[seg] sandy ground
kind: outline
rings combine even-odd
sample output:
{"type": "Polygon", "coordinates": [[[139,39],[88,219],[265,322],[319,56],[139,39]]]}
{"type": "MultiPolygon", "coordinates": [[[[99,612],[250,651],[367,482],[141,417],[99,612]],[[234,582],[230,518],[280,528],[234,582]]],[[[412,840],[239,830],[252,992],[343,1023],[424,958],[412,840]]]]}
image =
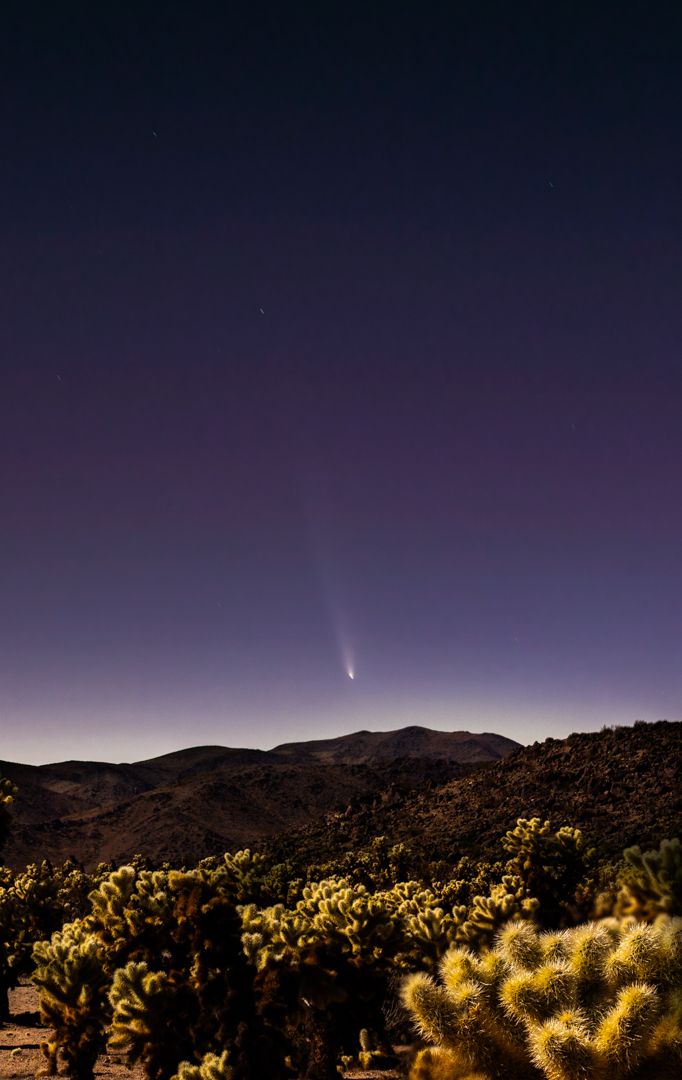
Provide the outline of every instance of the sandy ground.
{"type": "MultiPolygon", "coordinates": [[[[40,1045],[47,1035],[47,1030],[40,1025],[38,1010],[38,997],[36,989],[30,985],[19,987],[10,993],[11,1022],[4,1026],[0,1026],[0,1079],[13,1078],[17,1080],[32,1080],[40,1075],[46,1061],[40,1050],[40,1045]]],[[[144,1074],[140,1067],[130,1068],[126,1065],[124,1056],[119,1053],[111,1053],[101,1057],[95,1070],[95,1077],[104,1080],[143,1080],[144,1074]]],[[[344,1074],[347,1080],[396,1080],[401,1074],[392,1071],[386,1072],[352,1070],[344,1074]]]]}

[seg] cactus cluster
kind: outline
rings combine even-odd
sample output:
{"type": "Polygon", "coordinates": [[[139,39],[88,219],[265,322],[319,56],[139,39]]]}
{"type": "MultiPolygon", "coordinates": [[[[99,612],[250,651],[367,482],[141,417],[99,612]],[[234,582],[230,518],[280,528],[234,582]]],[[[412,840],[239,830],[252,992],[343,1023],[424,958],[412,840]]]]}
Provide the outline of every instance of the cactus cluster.
{"type": "MultiPolygon", "coordinates": [[[[11,881],[11,875],[3,871],[0,875],[0,1023],[4,1022],[9,1016],[8,991],[10,983],[11,959],[5,936],[2,932],[3,922],[7,922],[10,917],[10,908],[7,896],[7,888],[11,881]]],[[[9,808],[12,804],[17,794],[17,789],[8,779],[0,777],[0,849],[1,851],[9,833],[10,817],[9,808]]]]}
{"type": "Polygon", "coordinates": [[[436,1046],[419,1054],[412,1072],[412,1080],[459,1080],[476,1075],[488,1078],[567,1080],[619,1080],[624,1076],[646,1080],[672,1080],[682,1069],[682,921],[667,918],[652,926],[631,920],[610,919],[556,932],[543,932],[526,922],[511,922],[499,932],[492,950],[481,956],[459,945],[448,952],[441,961],[438,981],[426,973],[409,976],[403,985],[403,1000],[424,1038],[436,1046]]]}
{"type": "Polygon", "coordinates": [[[540,903],[535,897],[529,896],[521,878],[512,874],[504,874],[500,882],[491,886],[488,895],[474,895],[469,911],[462,909],[463,918],[456,934],[458,942],[480,950],[488,948],[499,928],[511,919],[534,920],[538,915],[540,903]]]}
{"type": "Polygon", "coordinates": [[[502,846],[509,856],[506,866],[507,873],[519,879],[527,896],[537,900],[536,915],[546,927],[556,926],[576,913],[570,909],[576,902],[578,891],[588,875],[594,852],[587,848],[581,831],[566,825],[554,831],[550,822],[536,817],[531,819],[519,819],[514,829],[508,831],[502,841],[502,846]]]}
{"type": "MultiPolygon", "coordinates": [[[[369,1048],[360,1050],[367,1063],[387,1058],[387,1022],[383,1007],[398,972],[436,967],[446,950],[456,943],[488,948],[499,925],[510,919],[534,919],[537,907],[520,874],[506,874],[492,886],[490,866],[467,884],[459,879],[428,887],[417,881],[398,882],[388,888],[373,890],[357,880],[331,878],[305,885],[292,905],[267,903],[273,892],[282,894],[277,872],[259,855],[246,851],[205,861],[192,870],[149,869],[139,862],[104,876],[90,895],[90,913],[39,945],[34,954],[43,1015],[54,1031],[44,1050],[52,1069],[60,1058],[82,1078],[91,1077],[96,1053],[106,1045],[124,1050],[130,1064],[141,1064],[149,1080],[169,1080],[182,1058],[194,1067],[204,1054],[230,1050],[230,1068],[236,1077],[253,1075],[258,1058],[266,1059],[271,1078],[290,1076],[289,1061],[310,1079],[334,1077],[339,1054],[357,1052],[357,1031],[364,1027],[371,1031],[369,1048]],[[176,1035],[171,1046],[165,1034],[172,1022],[176,1035]],[[470,894],[482,882],[488,894],[470,894]]],[[[520,838],[511,857],[520,862],[524,838],[520,838]]]]}
{"type": "MultiPolygon", "coordinates": [[[[336,1080],[340,1061],[370,1069],[392,1064],[389,1035],[399,1021],[390,1011],[396,984],[410,972],[403,997],[431,1045],[417,1055],[412,1080],[522,1080],[615,1080],[627,1076],[657,1079],[678,1074],[681,1042],[680,925],[665,914],[667,896],[676,896],[676,844],[631,860],[633,873],[645,866],[654,907],[639,900],[632,912],[654,923],[614,917],[566,930],[578,882],[585,881],[585,847],[578,831],[522,818],[504,839],[507,863],[474,867],[461,860],[451,881],[397,881],[380,888],[358,879],[368,875],[333,876],[307,884],[284,881],[284,867],[249,851],[208,859],[191,870],[151,869],[141,860],[98,876],[82,913],[84,881],[73,868],[61,911],[77,915],[32,950],[43,1018],[52,1028],[44,1049],[50,1072],[63,1065],[76,1080],[92,1080],[97,1056],[108,1046],[125,1052],[129,1066],[140,1066],[147,1080],[292,1080],[336,1080]]],[[[0,870],[0,928],[5,910],[22,958],[38,924],[47,926],[56,894],[49,870],[33,867],[23,876],[0,870]],[[23,937],[17,913],[22,902],[35,922],[23,937]]]]}
{"type": "Polygon", "coordinates": [[[206,1053],[227,1048],[239,1037],[245,1047],[249,1040],[245,1033],[252,1015],[252,979],[240,944],[241,922],[234,899],[242,886],[229,859],[213,870],[148,870],[129,865],[110,873],[90,895],[90,913],[34,947],[35,983],[39,986],[41,1011],[53,1034],[44,1050],[52,1069],[60,1057],[81,1080],[91,1077],[96,1055],[105,1046],[108,1029],[114,1046],[126,1049],[129,1064],[140,1062],[150,1080],[165,1080],[174,1073],[181,1059],[198,1060],[206,1053]],[[173,1040],[168,1039],[168,1016],[178,1018],[173,1040]]]}
{"type": "Polygon", "coordinates": [[[83,922],[75,921],[54,933],[50,941],[38,942],[34,948],[35,971],[32,979],[39,988],[41,1019],[51,1030],[49,1038],[42,1046],[50,1076],[56,1074],[59,1058],[63,1061],[69,1072],[77,1080],[91,1080],[96,1061],[104,1046],[102,1018],[108,984],[105,949],[101,940],[87,929],[83,922]]]}
{"type": "Polygon", "coordinates": [[[253,904],[241,908],[244,952],[256,969],[256,985],[268,1023],[285,1034],[291,1056],[303,1069],[311,1067],[312,1058],[319,1058],[316,1076],[333,1076],[339,1054],[352,1058],[359,1027],[370,1026],[372,1033],[372,1061],[384,1060],[387,1056],[386,1018],[381,1005],[390,997],[396,974],[426,966],[434,968],[449,947],[461,940],[485,946],[500,924],[512,918],[531,919],[537,907],[526,895],[520,880],[507,877],[486,897],[475,897],[472,908],[464,904],[449,907],[447,886],[442,890],[411,881],[373,892],[364,885],[337,877],[306,885],[301,898],[290,909],[281,904],[262,909],[253,904]]]}
{"type": "Polygon", "coordinates": [[[209,1053],[204,1057],[199,1065],[193,1065],[187,1062],[182,1063],[172,1080],[233,1080],[234,1072],[229,1062],[229,1053],[225,1051],[220,1055],[209,1053]]]}
{"type": "Polygon", "coordinates": [[[75,864],[68,862],[59,867],[53,867],[47,860],[39,864],[32,864],[16,874],[4,867],[0,872],[0,1020],[7,1017],[8,991],[16,985],[20,977],[29,974],[32,968],[32,949],[34,944],[83,912],[87,904],[87,895],[92,886],[92,879],[75,864]]]}
{"type": "Polygon", "coordinates": [[[307,885],[300,900],[291,909],[278,904],[265,909],[249,904],[242,908],[244,951],[258,969],[281,962],[297,968],[319,951],[345,958],[355,968],[371,965],[412,967],[415,962],[435,962],[455,939],[459,921],[458,916],[441,907],[439,895],[417,882],[400,883],[387,890],[371,893],[364,885],[352,884],[344,878],[333,878],[307,885]]]}
{"type": "Polygon", "coordinates": [[[616,902],[616,914],[623,916],[633,916],[640,920],[653,921],[660,915],[682,916],[682,843],[677,839],[663,839],[658,849],[643,852],[637,845],[626,849],[623,856],[626,864],[616,902]]]}
{"type": "Polygon", "coordinates": [[[141,1063],[149,1080],[159,1080],[172,1074],[180,1056],[192,1050],[191,1040],[187,1040],[187,1008],[191,1003],[182,999],[190,989],[183,984],[179,986],[172,976],[162,971],[150,972],[146,963],[131,961],[124,967],[116,970],[108,997],[112,1012],[108,1044],[111,1049],[126,1049],[130,1061],[141,1063]],[[168,1020],[172,1015],[174,1022],[174,1039],[168,1039],[168,1020]]]}
{"type": "MultiPolygon", "coordinates": [[[[338,1058],[355,1050],[358,1030],[366,1024],[382,1033],[385,1022],[380,1006],[388,994],[388,975],[403,946],[409,905],[413,905],[412,918],[417,919],[421,906],[414,900],[418,886],[399,887],[384,893],[371,893],[365,886],[342,879],[330,879],[305,886],[301,899],[291,908],[277,905],[262,909],[250,904],[242,909],[244,951],[256,969],[255,983],[264,1022],[284,1036],[283,1052],[308,1079],[335,1077],[338,1058]],[[402,905],[404,916],[397,914],[402,905]]],[[[448,946],[442,911],[436,909],[432,947],[438,949],[437,936],[442,936],[441,952],[448,946]]],[[[423,934],[434,916],[428,909],[423,914],[423,934]]]]}

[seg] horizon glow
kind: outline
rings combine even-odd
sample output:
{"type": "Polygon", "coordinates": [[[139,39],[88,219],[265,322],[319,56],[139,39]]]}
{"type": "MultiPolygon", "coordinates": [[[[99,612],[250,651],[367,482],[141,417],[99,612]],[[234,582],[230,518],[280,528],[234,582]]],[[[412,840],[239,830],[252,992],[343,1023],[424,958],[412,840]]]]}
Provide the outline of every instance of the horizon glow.
{"type": "Polygon", "coordinates": [[[255,746],[407,725],[495,731],[523,742],[642,719],[676,719],[682,700],[682,372],[681,155],[677,153],[682,67],[665,15],[645,24],[621,11],[617,32],[598,6],[579,21],[548,8],[540,21],[515,12],[515,33],[474,6],[429,14],[393,9],[388,24],[347,9],[298,24],[297,14],[235,18],[223,4],[167,14],[95,4],[86,22],[64,20],[54,4],[37,34],[31,17],[6,20],[4,77],[11,104],[3,118],[3,257],[0,261],[0,756],[13,760],[139,759],[198,743],[255,746]]]}

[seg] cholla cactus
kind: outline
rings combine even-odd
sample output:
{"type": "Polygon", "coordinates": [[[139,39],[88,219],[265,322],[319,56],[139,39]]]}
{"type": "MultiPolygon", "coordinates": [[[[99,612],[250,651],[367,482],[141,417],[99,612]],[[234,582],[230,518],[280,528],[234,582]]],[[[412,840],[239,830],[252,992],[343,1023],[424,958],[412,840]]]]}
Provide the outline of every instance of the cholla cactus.
{"type": "Polygon", "coordinates": [[[682,1067],[682,920],[667,920],[653,926],[609,920],[557,933],[543,933],[526,921],[511,922],[498,933],[493,950],[481,956],[459,946],[447,953],[440,964],[440,981],[422,973],[408,977],[403,988],[403,1000],[415,1019],[420,1033],[440,1049],[438,1055],[423,1055],[415,1064],[411,1080],[445,1077],[457,1080],[473,1073],[516,1080],[545,1077],[549,1080],[673,1080],[682,1067]]]}
{"type": "Polygon", "coordinates": [[[503,924],[512,919],[532,920],[536,918],[540,904],[536,898],[527,895],[526,889],[520,877],[511,874],[503,875],[502,881],[492,886],[487,896],[474,896],[471,908],[458,929],[457,938],[458,942],[483,950],[488,948],[495,934],[503,924]]]}
{"type": "Polygon", "coordinates": [[[50,942],[37,942],[33,953],[36,966],[33,979],[40,991],[40,1010],[42,1022],[52,1028],[51,1037],[42,1045],[50,1074],[55,1074],[58,1058],[62,1058],[70,1073],[77,1080],[91,1080],[96,1060],[104,1045],[104,1031],[102,1016],[108,982],[104,948],[96,935],[88,932],[83,923],[75,922],[54,933],[50,942]]]}
{"type": "Polygon", "coordinates": [[[442,955],[456,941],[459,928],[465,917],[466,910],[465,906],[451,907],[443,898],[442,892],[434,887],[425,887],[417,882],[404,882],[381,894],[395,927],[395,936],[392,943],[392,966],[409,970],[422,965],[435,966],[442,955]]]}
{"type": "MultiPolygon", "coordinates": [[[[232,879],[229,868],[151,871],[131,865],[109,874],[91,894],[91,913],[71,928],[83,939],[93,943],[102,968],[97,1001],[86,993],[78,1003],[78,1027],[73,1027],[70,1000],[59,997],[45,1004],[46,1019],[53,1023],[52,1047],[60,1049],[61,1056],[88,1071],[88,1048],[83,1052],[78,1032],[87,1019],[88,1030],[97,1031],[100,1046],[107,1027],[112,1021],[114,1044],[126,1047],[130,1062],[141,1061],[149,1078],[169,1078],[181,1059],[198,1060],[203,1054],[240,1043],[240,1051],[235,1061],[235,1076],[241,1060],[267,1046],[267,1038],[257,1038],[251,973],[241,947],[241,921],[232,898],[232,879]],[[168,1019],[171,1014],[176,1024],[173,1039],[168,1040],[168,1019]]],[[[54,981],[71,983],[71,954],[60,947],[60,939],[53,937],[52,943],[43,943],[35,950],[41,999],[47,994],[40,964],[50,963],[54,981]]]]}
{"type": "Polygon", "coordinates": [[[652,921],[661,914],[675,916],[682,916],[682,845],[679,839],[663,839],[658,849],[644,852],[637,846],[625,849],[624,856],[627,865],[623,877],[622,886],[616,901],[615,914],[621,916],[633,916],[639,920],[652,921]]]}
{"type": "Polygon", "coordinates": [[[235,903],[243,903],[257,899],[264,886],[264,878],[270,869],[263,855],[246,848],[233,854],[227,852],[223,857],[222,865],[217,866],[216,872],[226,892],[228,892],[235,903]]]}
{"type": "MultiPolygon", "coordinates": [[[[18,793],[16,787],[8,779],[0,777],[0,850],[2,849],[9,831],[10,816],[9,809],[18,793]]],[[[0,1023],[9,1017],[8,993],[11,963],[6,942],[0,937],[0,1023]]],[[[0,918],[8,913],[8,907],[6,902],[0,912],[0,918]]],[[[6,890],[0,883],[0,905],[6,890]]]]}
{"type": "Polygon", "coordinates": [[[14,801],[18,793],[16,786],[8,779],[0,777],[0,850],[2,847],[7,837],[9,830],[10,817],[9,808],[14,801]]]}
{"type": "Polygon", "coordinates": [[[180,1004],[181,994],[164,972],[149,972],[146,963],[129,962],[124,968],[116,970],[108,996],[112,1011],[111,1032],[108,1042],[111,1049],[127,1049],[129,1063],[141,1063],[149,1080],[166,1080],[175,1070],[179,1058],[192,1052],[191,1040],[188,1036],[180,1004]],[[173,1017],[173,1038],[169,1039],[168,1023],[173,1017]]]}
{"type": "Polygon", "coordinates": [[[173,1080],[233,1080],[234,1072],[229,1063],[229,1051],[224,1051],[220,1056],[210,1053],[205,1056],[199,1065],[192,1065],[187,1062],[182,1062],[173,1080]]]}
{"type": "Polygon", "coordinates": [[[358,1063],[362,1069],[371,1070],[381,1070],[395,1067],[398,1063],[398,1058],[392,1053],[388,1052],[380,1046],[376,1037],[366,1028],[362,1028],[359,1035],[360,1049],[358,1055],[358,1063]]]}
{"type": "Polygon", "coordinates": [[[352,958],[358,966],[368,956],[378,957],[394,930],[385,906],[380,897],[371,895],[364,886],[351,886],[345,879],[331,879],[305,886],[302,899],[291,910],[280,904],[263,910],[249,904],[242,909],[244,951],[260,970],[270,964],[285,961],[294,966],[304,961],[305,956],[321,948],[336,949],[352,958]]]}
{"type": "MultiPolygon", "coordinates": [[[[329,879],[308,885],[292,910],[279,905],[260,910],[252,904],[242,909],[244,951],[257,968],[257,986],[268,1022],[282,1030],[299,1067],[309,1077],[335,1077],[338,1056],[355,1052],[357,1032],[363,1024],[382,1035],[386,1024],[380,1005],[388,995],[389,977],[397,966],[413,967],[408,955],[416,956],[426,946],[430,955],[441,955],[449,943],[448,931],[454,939],[456,921],[434,905],[436,898],[414,882],[373,894],[365,886],[342,879],[329,879]]],[[[380,1044],[371,1049],[384,1051],[380,1044]]]]}
{"type": "Polygon", "coordinates": [[[62,930],[54,933],[49,941],[39,941],[33,948],[34,973],[33,980],[39,988],[40,1009],[44,1022],[52,1027],[51,1035],[43,1047],[50,1069],[54,1070],[58,1057],[62,1058],[75,1076],[90,1078],[98,1052],[103,1048],[110,1011],[107,995],[114,970],[123,963],[135,937],[135,919],[139,919],[139,907],[131,909],[138,876],[135,867],[124,867],[105,877],[90,895],[91,911],[87,916],[64,926],[62,930]]]}
{"type": "Polygon", "coordinates": [[[8,991],[24,976],[32,971],[32,949],[35,942],[46,938],[66,922],[71,921],[82,913],[86,896],[92,886],[91,878],[73,863],[68,862],[60,867],[53,867],[47,860],[39,864],[30,864],[25,870],[15,873],[4,867],[0,875],[0,1019],[8,1015],[8,991]]]}
{"type": "Polygon", "coordinates": [[[502,846],[510,855],[506,871],[522,880],[527,896],[539,900],[538,915],[545,926],[557,926],[576,897],[576,892],[585,878],[588,865],[594,853],[586,849],[581,831],[566,825],[553,832],[550,822],[537,818],[518,819],[516,827],[508,831],[502,841],[502,846]]]}
{"type": "Polygon", "coordinates": [[[298,966],[319,950],[345,957],[349,963],[358,968],[368,966],[413,968],[421,957],[434,964],[454,940],[466,909],[449,912],[441,905],[439,895],[417,882],[400,883],[387,890],[372,893],[363,885],[350,883],[345,879],[329,879],[305,886],[301,900],[290,910],[279,904],[263,910],[249,904],[242,909],[243,941],[246,954],[259,969],[278,963],[298,966]]]}
{"type": "Polygon", "coordinates": [[[435,969],[442,956],[454,943],[464,941],[484,947],[492,938],[499,925],[511,918],[528,919],[534,917],[538,902],[529,896],[520,878],[508,875],[487,897],[477,897],[471,910],[464,904],[454,906],[446,901],[454,895],[448,886],[428,888],[418,882],[403,882],[373,893],[362,884],[342,878],[331,878],[305,886],[301,898],[292,909],[279,904],[264,909],[252,904],[242,908],[243,949],[259,973],[256,981],[270,1008],[274,999],[279,1003],[276,1020],[270,1012],[272,1025],[280,1025],[299,1048],[301,1066],[305,1062],[306,1049],[301,1049],[300,1028],[309,1026],[308,1043],[325,1043],[327,1061],[340,1053],[353,1055],[356,1031],[362,1022],[380,1035],[380,1045],[371,1048],[384,1054],[385,1018],[378,1004],[387,997],[396,971],[411,971],[423,964],[435,969]],[[284,998],[289,995],[289,1010],[285,1017],[284,998]]]}

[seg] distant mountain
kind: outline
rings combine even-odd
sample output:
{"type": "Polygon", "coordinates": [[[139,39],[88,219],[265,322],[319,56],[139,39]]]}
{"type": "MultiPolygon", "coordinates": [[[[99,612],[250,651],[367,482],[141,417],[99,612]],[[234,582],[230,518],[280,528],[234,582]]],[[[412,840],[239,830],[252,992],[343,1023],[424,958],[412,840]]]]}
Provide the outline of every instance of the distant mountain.
{"type": "Polygon", "coordinates": [[[107,860],[124,861],[139,851],[156,861],[193,862],[210,854],[261,843],[266,838],[304,826],[337,808],[361,805],[387,789],[405,796],[419,786],[440,784],[477,766],[496,761],[519,747],[513,741],[494,734],[473,735],[467,732],[437,732],[416,726],[392,732],[361,732],[335,739],[286,744],[269,751],[208,746],[194,747],[132,764],[68,761],[39,767],[0,761],[0,774],[12,779],[19,789],[9,841],[2,853],[6,863],[17,866],[46,857],[58,862],[72,856],[90,866],[107,860]]]}
{"type": "Polygon", "coordinates": [[[550,739],[523,748],[475,773],[450,779],[443,784],[405,794],[395,791],[343,813],[333,813],[272,841],[271,847],[280,858],[291,857],[304,863],[322,862],[345,851],[358,851],[378,834],[408,845],[424,859],[454,862],[465,854],[496,859],[502,855],[499,840],[519,817],[550,819],[556,827],[566,823],[580,828],[604,859],[619,857],[624,847],[634,844],[655,845],[664,837],[682,836],[682,722],[663,722],[605,729],[597,733],[575,734],[563,740],[550,739]]]}
{"type": "Polygon", "coordinates": [[[373,764],[401,758],[428,758],[460,763],[494,761],[506,757],[521,744],[500,735],[486,733],[477,735],[466,732],[450,732],[436,731],[417,726],[410,726],[396,731],[382,732],[361,731],[353,734],[330,739],[285,744],[275,747],[272,753],[282,759],[289,758],[300,762],[312,760],[322,763],[344,763],[373,764]]]}
{"type": "Polygon", "coordinates": [[[454,861],[464,854],[499,857],[499,837],[521,817],[538,816],[580,827],[605,857],[617,857],[629,843],[655,844],[665,836],[682,835],[682,723],[660,722],[579,734],[522,747],[498,735],[432,731],[418,726],[390,732],[360,732],[339,738],[284,744],[269,751],[200,746],[127,765],[73,761],[37,767],[0,761],[0,774],[10,777],[20,789],[4,860],[15,867],[46,856],[58,862],[72,855],[90,866],[105,860],[124,861],[139,851],[157,862],[192,863],[209,854],[267,843],[277,855],[310,864],[362,847],[378,834],[406,843],[426,859],[454,861]]]}

